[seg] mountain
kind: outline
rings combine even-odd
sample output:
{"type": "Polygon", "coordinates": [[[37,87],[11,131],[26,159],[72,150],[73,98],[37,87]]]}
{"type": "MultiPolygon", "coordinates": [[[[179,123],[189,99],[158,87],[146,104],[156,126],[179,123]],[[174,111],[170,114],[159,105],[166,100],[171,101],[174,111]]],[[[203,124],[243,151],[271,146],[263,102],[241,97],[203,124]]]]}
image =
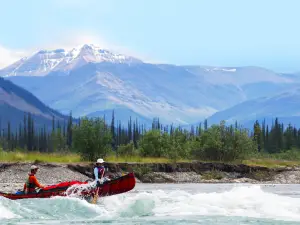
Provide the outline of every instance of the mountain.
{"type": "Polygon", "coordinates": [[[105,50],[93,45],[84,45],[68,51],[62,49],[38,51],[28,58],[24,58],[0,71],[0,75],[5,77],[20,86],[28,90],[52,108],[58,110],[62,113],[68,113],[72,110],[74,116],[96,115],[105,112],[110,112],[114,109],[120,109],[125,116],[137,117],[142,120],[150,120],[154,117],[159,117],[162,123],[187,124],[195,123],[211,116],[216,113],[258,98],[270,98],[275,95],[297,88],[300,83],[298,75],[281,74],[259,67],[236,67],[182,66],[163,64],[154,64],[146,63],[133,57],[105,50]]]}
{"type": "Polygon", "coordinates": [[[115,121],[115,125],[117,125],[117,122],[121,122],[121,125],[127,127],[130,116],[132,121],[138,120],[138,123],[142,125],[146,125],[148,128],[152,126],[152,122],[154,121],[147,118],[142,116],[143,115],[138,114],[131,110],[126,108],[117,108],[113,110],[109,109],[107,110],[97,111],[93,113],[87,115],[87,117],[91,118],[96,117],[100,117],[104,118],[105,116],[105,120],[109,123],[111,122],[113,113],[114,112],[115,121]]]}
{"type": "Polygon", "coordinates": [[[190,72],[202,77],[210,83],[217,85],[230,85],[242,91],[240,93],[244,100],[254,99],[260,97],[271,96],[279,92],[283,92],[292,88],[296,88],[300,83],[300,76],[292,74],[282,74],[271,71],[264,68],[258,67],[247,67],[227,68],[191,66],[187,66],[186,69],[190,72]]]}
{"type": "Polygon", "coordinates": [[[89,45],[85,44],[85,45],[73,49],[69,51],[63,49],[49,50],[41,50],[35,53],[28,57],[24,57],[12,65],[7,67],[0,71],[0,76],[44,76],[53,71],[59,71],[67,74],[70,70],[73,70],[89,63],[109,62],[116,63],[125,63],[129,64],[136,63],[141,63],[141,61],[132,57],[127,56],[119,54],[97,47],[93,45],[89,45]]]}
{"type": "Polygon", "coordinates": [[[37,127],[45,124],[51,126],[53,115],[56,120],[62,121],[68,119],[68,117],[48,107],[37,98],[29,92],[7,80],[0,78],[0,107],[1,129],[6,128],[9,121],[11,124],[11,128],[17,128],[20,123],[23,123],[24,117],[25,114],[30,113],[34,119],[37,127]]]}
{"type": "Polygon", "coordinates": [[[275,118],[276,117],[286,125],[290,123],[294,125],[300,126],[300,88],[295,88],[288,91],[275,95],[271,97],[264,97],[251,100],[243,102],[227,109],[216,113],[209,117],[208,120],[210,124],[215,123],[219,123],[220,120],[224,120],[231,125],[237,121],[247,127],[252,126],[254,121],[257,120],[262,121],[266,118],[266,123],[270,125],[275,118]]]}
{"type": "Polygon", "coordinates": [[[208,83],[199,76],[187,72],[184,68],[171,65],[166,65],[138,64],[134,65],[122,64],[116,64],[103,62],[96,64],[92,63],[71,71],[67,76],[63,76],[58,72],[51,72],[47,76],[39,77],[35,76],[29,77],[14,76],[9,78],[13,82],[31,91],[47,104],[63,113],[66,113],[72,110],[74,116],[84,116],[99,111],[121,107],[122,108],[126,107],[134,112],[150,119],[159,116],[166,123],[189,123],[200,119],[243,100],[239,89],[229,86],[219,86],[208,83]],[[222,97],[227,96],[228,101],[224,102],[222,97]]]}

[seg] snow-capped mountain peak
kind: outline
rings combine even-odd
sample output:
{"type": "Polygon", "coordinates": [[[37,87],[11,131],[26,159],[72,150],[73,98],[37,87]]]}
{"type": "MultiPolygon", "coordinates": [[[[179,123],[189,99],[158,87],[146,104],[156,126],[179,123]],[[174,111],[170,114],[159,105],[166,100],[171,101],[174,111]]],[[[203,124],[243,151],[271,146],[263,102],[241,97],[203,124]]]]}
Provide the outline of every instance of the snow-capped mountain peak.
{"type": "Polygon", "coordinates": [[[115,53],[109,50],[101,48],[92,44],[85,44],[79,48],[75,48],[71,50],[72,54],[76,57],[81,57],[90,62],[102,62],[123,63],[128,63],[139,62],[143,62],[133,57],[122,54],[115,53]]]}
{"type": "Polygon", "coordinates": [[[50,50],[42,49],[35,52],[29,57],[25,57],[16,62],[0,71],[0,76],[8,77],[11,76],[44,76],[53,71],[61,71],[67,73],[71,70],[82,66],[88,63],[99,63],[103,62],[131,64],[132,63],[142,63],[142,61],[133,57],[113,52],[109,50],[103,49],[99,47],[92,44],[84,44],[68,51],[61,49],[50,50]]]}
{"type": "Polygon", "coordinates": [[[21,58],[20,60],[7,67],[0,71],[0,76],[8,77],[11,76],[42,76],[47,74],[57,66],[64,59],[66,55],[66,51],[64,49],[48,50],[43,49],[38,51],[37,51],[30,55],[31,56],[21,58]]]}

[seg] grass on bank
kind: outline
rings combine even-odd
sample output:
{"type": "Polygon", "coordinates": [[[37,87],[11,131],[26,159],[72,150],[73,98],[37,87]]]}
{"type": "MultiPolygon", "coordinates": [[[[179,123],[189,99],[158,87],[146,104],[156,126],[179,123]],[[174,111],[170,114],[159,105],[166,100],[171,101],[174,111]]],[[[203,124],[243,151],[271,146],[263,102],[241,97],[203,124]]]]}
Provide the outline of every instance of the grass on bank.
{"type": "Polygon", "coordinates": [[[299,150],[291,149],[293,150],[284,151],[279,153],[271,154],[264,153],[260,153],[250,156],[249,155],[249,159],[243,160],[242,163],[247,165],[254,166],[262,166],[272,168],[281,167],[285,167],[300,166],[300,152],[299,150]]]}
{"type": "Polygon", "coordinates": [[[300,161],[295,161],[283,160],[267,158],[264,158],[260,159],[253,159],[243,160],[242,163],[251,166],[261,166],[271,168],[283,167],[287,167],[300,166],[300,161]]]}
{"type": "MultiPolygon", "coordinates": [[[[82,162],[79,155],[74,153],[51,153],[29,152],[25,152],[19,151],[9,152],[1,151],[0,149],[0,162],[34,162],[34,161],[54,163],[75,163],[82,162]]],[[[127,157],[121,156],[123,157],[117,157],[112,155],[105,158],[104,160],[108,162],[113,162],[117,163],[126,162],[151,163],[166,163],[173,162],[169,159],[165,158],[143,157],[137,156],[127,157]]],[[[181,160],[177,162],[190,162],[187,160],[181,160]]]]}
{"type": "Polygon", "coordinates": [[[41,162],[58,163],[67,163],[80,162],[80,156],[76,154],[69,153],[65,154],[57,153],[50,153],[30,152],[23,152],[19,151],[9,152],[1,151],[0,149],[0,162],[32,162],[37,161],[41,162]]]}
{"type": "MultiPolygon", "coordinates": [[[[0,162],[32,162],[37,161],[41,162],[58,163],[77,163],[82,162],[79,155],[74,153],[51,153],[29,152],[19,151],[7,152],[0,150],[0,162]]],[[[271,168],[291,166],[300,166],[300,152],[291,150],[283,153],[272,154],[258,154],[251,156],[247,159],[241,161],[231,162],[231,164],[238,164],[240,163],[252,166],[262,166],[271,168]]],[[[115,163],[127,162],[148,163],[169,163],[174,162],[167,158],[144,157],[138,156],[122,156],[116,157],[115,155],[111,155],[107,157],[106,156],[105,161],[115,163]]],[[[180,160],[177,162],[191,162],[191,160],[180,160]]]]}
{"type": "MultiPolygon", "coordinates": [[[[129,162],[146,163],[169,163],[174,162],[170,159],[161,157],[160,158],[154,157],[150,157],[132,156],[122,156],[116,157],[115,155],[111,155],[111,156],[106,157],[106,161],[109,162],[114,162],[118,163],[125,162],[129,162]]],[[[179,160],[176,162],[189,162],[192,160],[179,160]]]]}

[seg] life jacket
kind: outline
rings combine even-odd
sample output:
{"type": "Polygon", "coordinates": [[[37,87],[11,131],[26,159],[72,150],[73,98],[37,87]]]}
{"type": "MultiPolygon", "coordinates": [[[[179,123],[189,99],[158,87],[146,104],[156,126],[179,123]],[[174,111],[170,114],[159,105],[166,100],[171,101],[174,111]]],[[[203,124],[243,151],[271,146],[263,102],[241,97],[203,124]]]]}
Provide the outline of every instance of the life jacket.
{"type": "Polygon", "coordinates": [[[29,176],[27,180],[26,181],[26,190],[23,191],[30,193],[28,192],[34,192],[37,187],[35,183],[31,182],[31,178],[36,176],[33,174],[29,174],[29,176]]]}
{"type": "MultiPolygon", "coordinates": [[[[95,169],[96,167],[98,170],[98,178],[100,179],[103,173],[103,178],[105,174],[105,167],[103,166],[98,166],[100,167],[95,166],[94,169],[95,169]]],[[[96,179],[94,172],[94,170],[93,171],[93,179],[96,179]]]]}

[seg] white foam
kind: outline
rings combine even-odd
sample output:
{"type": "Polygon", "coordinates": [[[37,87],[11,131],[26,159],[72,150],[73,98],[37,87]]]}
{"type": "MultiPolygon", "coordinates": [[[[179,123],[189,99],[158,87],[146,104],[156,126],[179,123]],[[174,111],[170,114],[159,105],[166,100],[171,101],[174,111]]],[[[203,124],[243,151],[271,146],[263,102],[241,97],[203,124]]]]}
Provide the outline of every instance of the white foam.
{"type": "Polygon", "coordinates": [[[0,220],[3,219],[11,219],[17,217],[17,215],[16,215],[4,207],[0,205],[0,213],[1,211],[0,216],[0,220]]]}
{"type": "Polygon", "coordinates": [[[85,191],[90,190],[95,188],[96,184],[95,180],[94,182],[90,182],[86,184],[77,184],[73,185],[66,190],[66,195],[70,197],[81,197],[82,190],[83,191],[85,191]]]}
{"type": "Polygon", "coordinates": [[[103,204],[104,208],[113,215],[126,216],[139,216],[152,215],[158,217],[180,217],[189,215],[198,216],[227,216],[248,217],[283,220],[300,221],[300,199],[288,197],[265,192],[258,186],[251,186],[249,187],[236,187],[229,191],[220,193],[208,193],[190,194],[184,191],[174,191],[170,192],[160,191],[154,191],[150,193],[145,192],[136,194],[124,195],[119,195],[103,198],[99,204],[103,204]]]}
{"type": "Polygon", "coordinates": [[[3,219],[10,219],[15,218],[19,218],[21,217],[15,214],[10,210],[8,206],[9,206],[11,201],[2,197],[0,197],[0,222],[3,219]]]}
{"type": "Polygon", "coordinates": [[[300,221],[300,199],[271,193],[265,192],[258,186],[238,186],[226,192],[200,193],[192,194],[182,190],[172,191],[153,190],[145,192],[131,192],[123,194],[106,197],[100,197],[97,205],[90,204],[83,200],[71,197],[57,197],[49,199],[27,200],[19,203],[20,207],[14,201],[6,200],[0,202],[0,220],[3,218],[9,219],[19,216],[26,218],[25,212],[27,209],[31,211],[30,215],[34,218],[44,218],[62,220],[76,219],[80,220],[86,218],[104,220],[110,219],[123,220],[134,218],[140,218],[165,219],[174,219],[209,216],[251,217],[254,218],[278,220],[291,221],[300,221]]]}

